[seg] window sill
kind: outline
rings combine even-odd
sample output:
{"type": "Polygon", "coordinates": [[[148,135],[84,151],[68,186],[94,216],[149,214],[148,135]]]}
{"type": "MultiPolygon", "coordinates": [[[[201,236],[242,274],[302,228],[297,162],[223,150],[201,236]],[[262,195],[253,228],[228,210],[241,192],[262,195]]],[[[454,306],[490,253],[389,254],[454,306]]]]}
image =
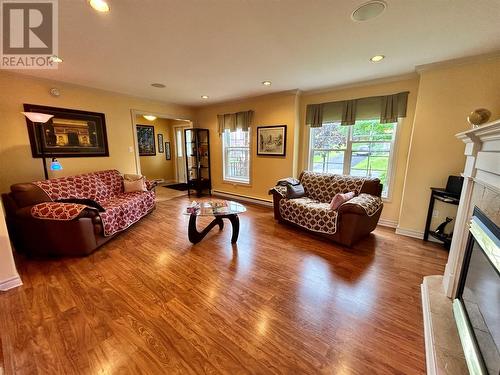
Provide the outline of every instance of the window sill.
{"type": "Polygon", "coordinates": [[[251,184],[249,180],[247,183],[247,181],[232,179],[223,179],[223,183],[227,184],[236,185],[247,186],[251,186],[251,184]]]}

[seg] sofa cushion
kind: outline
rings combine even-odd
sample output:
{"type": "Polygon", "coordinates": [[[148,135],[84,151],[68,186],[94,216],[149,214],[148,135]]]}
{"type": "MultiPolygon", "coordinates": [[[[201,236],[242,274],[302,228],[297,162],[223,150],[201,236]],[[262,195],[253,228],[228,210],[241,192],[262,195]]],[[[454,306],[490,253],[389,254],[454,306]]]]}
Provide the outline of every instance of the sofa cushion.
{"type": "Polygon", "coordinates": [[[155,194],[152,190],[145,192],[137,192],[123,193],[113,197],[101,203],[106,210],[106,211],[100,214],[103,224],[105,236],[110,236],[120,231],[125,229],[136,222],[148,213],[154,207],[155,201],[155,194]]]}
{"type": "Polygon", "coordinates": [[[309,171],[305,171],[301,176],[301,182],[304,187],[307,196],[312,199],[325,203],[330,203],[334,196],[338,193],[346,193],[352,191],[359,194],[363,186],[363,184],[366,178],[360,177],[313,172],[309,171]]]}
{"type": "Polygon", "coordinates": [[[310,198],[304,197],[303,198],[291,199],[281,199],[279,206],[280,213],[283,219],[287,220],[300,226],[315,232],[330,234],[335,234],[337,225],[337,211],[331,210],[328,203],[319,202],[310,198]]]}

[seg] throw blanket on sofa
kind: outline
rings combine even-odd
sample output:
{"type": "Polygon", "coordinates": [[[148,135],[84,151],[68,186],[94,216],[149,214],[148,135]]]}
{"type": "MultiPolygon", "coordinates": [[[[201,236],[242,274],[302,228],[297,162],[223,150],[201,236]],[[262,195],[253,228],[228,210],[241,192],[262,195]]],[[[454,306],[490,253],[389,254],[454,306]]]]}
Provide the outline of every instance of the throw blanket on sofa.
{"type": "Polygon", "coordinates": [[[105,236],[110,236],[118,232],[127,228],[149,212],[154,207],[155,201],[155,195],[153,191],[125,193],[123,191],[123,178],[117,170],[102,171],[73,176],[34,182],[39,187],[49,196],[52,201],[61,199],[80,198],[94,199],[107,211],[99,213],[103,224],[105,236]]]}
{"type": "Polygon", "coordinates": [[[31,209],[31,216],[38,219],[42,219],[57,220],[63,221],[72,220],[79,216],[81,212],[87,208],[87,206],[80,204],[67,203],[49,202],[44,202],[34,205],[31,209]]]}
{"type": "Polygon", "coordinates": [[[325,203],[330,203],[335,194],[340,193],[354,192],[358,196],[362,188],[363,184],[366,179],[365,177],[360,177],[341,175],[305,171],[301,176],[300,182],[304,187],[307,196],[312,199],[325,203]]]}

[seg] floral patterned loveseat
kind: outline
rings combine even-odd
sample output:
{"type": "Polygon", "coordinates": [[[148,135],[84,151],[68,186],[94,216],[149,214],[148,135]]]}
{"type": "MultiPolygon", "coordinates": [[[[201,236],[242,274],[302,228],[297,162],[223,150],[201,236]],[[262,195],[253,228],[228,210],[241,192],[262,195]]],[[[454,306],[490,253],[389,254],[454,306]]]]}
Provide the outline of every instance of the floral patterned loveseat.
{"type": "Polygon", "coordinates": [[[381,214],[383,206],[381,198],[382,186],[379,179],[320,173],[305,171],[300,175],[299,180],[305,189],[305,197],[290,199],[286,199],[286,187],[276,186],[269,191],[273,196],[275,220],[297,226],[326,237],[345,246],[351,246],[375,229],[381,214]],[[346,193],[351,191],[355,193],[355,197],[344,203],[336,210],[330,209],[330,202],[336,193],[346,193]]]}
{"type": "Polygon", "coordinates": [[[146,181],[147,191],[140,191],[124,193],[123,176],[116,170],[106,170],[80,175],[12,185],[10,193],[2,195],[9,232],[16,250],[32,255],[41,256],[45,255],[58,256],[64,255],[75,256],[87,255],[106,242],[116,234],[124,230],[152,211],[155,206],[154,182],[146,181]],[[94,206],[81,201],[69,203],[66,200],[91,200],[98,203],[94,206]]]}

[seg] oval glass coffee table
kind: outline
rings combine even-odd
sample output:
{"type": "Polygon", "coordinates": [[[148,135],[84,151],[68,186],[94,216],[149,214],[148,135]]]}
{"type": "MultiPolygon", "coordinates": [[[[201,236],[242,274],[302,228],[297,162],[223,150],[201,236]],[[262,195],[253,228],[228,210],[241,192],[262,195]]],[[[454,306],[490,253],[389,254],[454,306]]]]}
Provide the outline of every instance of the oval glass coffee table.
{"type": "Polygon", "coordinates": [[[232,201],[218,200],[216,201],[206,201],[198,203],[196,206],[191,206],[186,209],[185,215],[190,215],[188,227],[188,235],[189,241],[195,244],[201,241],[208,233],[212,228],[218,225],[221,231],[224,227],[223,219],[228,219],[232,225],[232,234],[231,243],[236,243],[239,235],[239,221],[238,214],[246,212],[246,208],[242,204],[232,201]],[[196,227],[196,221],[198,216],[213,216],[214,220],[205,228],[200,233],[196,227]]]}

